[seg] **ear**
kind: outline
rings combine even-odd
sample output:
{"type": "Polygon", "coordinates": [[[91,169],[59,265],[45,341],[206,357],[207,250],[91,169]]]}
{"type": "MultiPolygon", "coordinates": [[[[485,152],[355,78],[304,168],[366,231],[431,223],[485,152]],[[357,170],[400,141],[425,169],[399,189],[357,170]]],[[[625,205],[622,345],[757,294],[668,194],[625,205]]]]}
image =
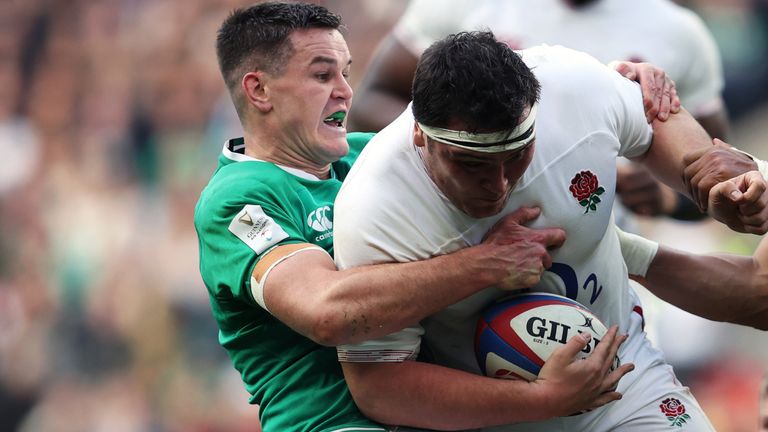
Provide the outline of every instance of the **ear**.
{"type": "Polygon", "coordinates": [[[244,94],[249,104],[254,106],[260,111],[265,113],[270,111],[272,108],[272,104],[265,86],[267,78],[266,75],[263,71],[253,71],[244,75],[241,83],[244,94]]]}
{"type": "Polygon", "coordinates": [[[425,147],[427,142],[426,141],[426,135],[420,128],[418,123],[414,121],[413,140],[414,144],[418,147],[425,147]]]}

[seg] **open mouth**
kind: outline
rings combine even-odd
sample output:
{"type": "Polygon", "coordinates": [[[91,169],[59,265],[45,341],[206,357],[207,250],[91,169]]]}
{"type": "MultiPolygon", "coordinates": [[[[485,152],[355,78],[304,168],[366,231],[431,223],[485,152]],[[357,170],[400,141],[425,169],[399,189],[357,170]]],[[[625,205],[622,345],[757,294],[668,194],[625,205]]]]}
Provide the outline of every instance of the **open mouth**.
{"type": "Polygon", "coordinates": [[[324,123],[330,126],[338,127],[339,128],[343,127],[343,122],[346,116],[346,112],[342,111],[337,111],[323,120],[324,123]]]}

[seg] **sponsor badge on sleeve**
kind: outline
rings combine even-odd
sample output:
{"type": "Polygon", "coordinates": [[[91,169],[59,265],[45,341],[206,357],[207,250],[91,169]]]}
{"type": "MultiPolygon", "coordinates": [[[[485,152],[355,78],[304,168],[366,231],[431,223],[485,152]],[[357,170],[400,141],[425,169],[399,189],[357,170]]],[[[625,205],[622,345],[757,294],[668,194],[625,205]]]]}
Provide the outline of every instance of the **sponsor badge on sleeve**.
{"type": "Polygon", "coordinates": [[[288,234],[284,231],[282,227],[263,211],[262,207],[258,205],[246,205],[232,220],[228,229],[258,254],[262,253],[266,250],[288,237],[288,234]]]}

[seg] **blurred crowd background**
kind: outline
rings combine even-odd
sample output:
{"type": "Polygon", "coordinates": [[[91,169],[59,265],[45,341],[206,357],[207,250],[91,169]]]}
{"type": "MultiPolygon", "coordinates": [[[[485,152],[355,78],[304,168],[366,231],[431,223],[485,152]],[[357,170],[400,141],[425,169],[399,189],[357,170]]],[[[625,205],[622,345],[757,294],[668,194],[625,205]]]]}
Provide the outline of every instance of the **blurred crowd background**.
{"type": "MultiPolygon", "coordinates": [[[[247,395],[217,340],[217,333],[197,266],[197,243],[192,224],[193,207],[225,139],[240,132],[215,61],[215,30],[232,8],[253,3],[239,0],[1,0],[0,5],[0,431],[46,432],[105,431],[259,431],[257,408],[247,405],[247,395]]],[[[757,431],[757,396],[760,379],[768,364],[768,337],[761,332],[692,318],[648,297],[651,333],[692,388],[720,431],[757,431]]],[[[699,0],[685,3],[703,17],[720,46],[726,74],[725,99],[732,117],[731,143],[768,159],[768,2],[764,0],[699,0]]],[[[406,6],[407,0],[330,0],[317,2],[344,16],[353,63],[352,85],[360,81],[369,55],[406,6]]],[[[751,253],[759,238],[733,234],[708,222],[689,225],[644,221],[643,232],[672,245],[688,250],[751,253]]]]}

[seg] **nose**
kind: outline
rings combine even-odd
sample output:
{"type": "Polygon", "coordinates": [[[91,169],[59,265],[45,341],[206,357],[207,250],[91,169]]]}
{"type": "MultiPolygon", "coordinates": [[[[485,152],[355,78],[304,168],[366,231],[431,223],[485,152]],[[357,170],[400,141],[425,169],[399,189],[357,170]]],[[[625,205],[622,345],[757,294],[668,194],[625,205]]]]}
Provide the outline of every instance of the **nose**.
{"type": "Polygon", "coordinates": [[[497,196],[504,194],[506,194],[509,184],[509,180],[503,166],[498,166],[486,169],[481,183],[483,188],[497,196]]]}
{"type": "Polygon", "coordinates": [[[332,96],[336,98],[347,100],[351,100],[353,96],[353,92],[352,88],[346,78],[342,76],[337,80],[332,96]]]}

